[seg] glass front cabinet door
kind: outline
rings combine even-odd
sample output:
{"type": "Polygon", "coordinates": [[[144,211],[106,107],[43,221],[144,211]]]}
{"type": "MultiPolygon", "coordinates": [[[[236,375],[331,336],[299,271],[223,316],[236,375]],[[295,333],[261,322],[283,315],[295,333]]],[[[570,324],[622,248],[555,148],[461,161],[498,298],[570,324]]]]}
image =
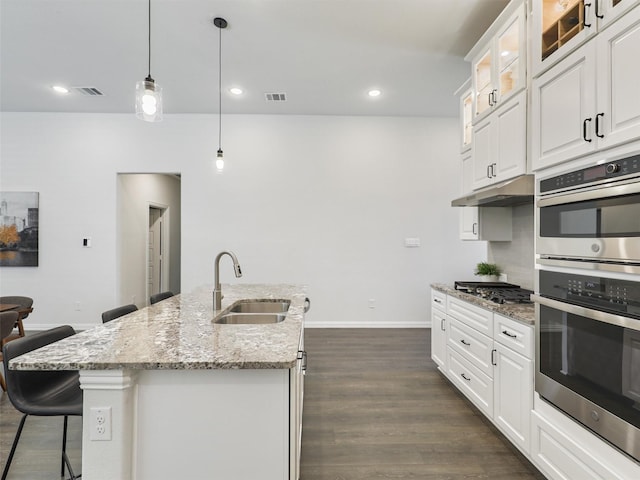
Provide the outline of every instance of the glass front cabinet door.
{"type": "Polygon", "coordinates": [[[453,94],[458,97],[459,101],[460,131],[460,146],[461,152],[465,152],[471,148],[472,136],[472,122],[473,118],[472,113],[473,95],[471,87],[471,77],[453,94]]]}
{"type": "Polygon", "coordinates": [[[506,18],[498,17],[495,24],[494,35],[487,39],[482,39],[471,52],[473,69],[473,116],[474,122],[487,115],[503,102],[525,87],[526,42],[525,31],[525,8],[522,4],[506,18]]]}
{"type": "Polygon", "coordinates": [[[639,2],[635,0],[541,0],[532,2],[533,26],[532,58],[533,77],[537,76],[559,61],[609,24],[616,20],[639,2]]]}

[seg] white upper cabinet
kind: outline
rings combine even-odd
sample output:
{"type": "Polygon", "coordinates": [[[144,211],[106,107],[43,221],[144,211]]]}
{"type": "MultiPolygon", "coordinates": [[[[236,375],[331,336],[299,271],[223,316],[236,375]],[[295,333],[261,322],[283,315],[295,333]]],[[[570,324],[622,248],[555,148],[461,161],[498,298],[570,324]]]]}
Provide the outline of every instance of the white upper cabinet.
{"type": "Polygon", "coordinates": [[[522,91],[520,94],[510,100],[493,114],[474,125],[472,146],[473,158],[473,188],[477,189],[492,184],[504,181],[526,172],[527,163],[526,146],[526,91],[522,91]]]}
{"type": "Polygon", "coordinates": [[[611,147],[640,138],[640,99],[636,82],[640,74],[640,65],[637,58],[640,47],[640,6],[607,28],[590,41],[569,55],[560,63],[532,81],[532,168],[535,170],[557,164],[597,150],[611,147]]]}
{"type": "Polygon", "coordinates": [[[638,86],[640,75],[640,64],[638,60],[640,53],[640,6],[632,11],[598,35],[596,44],[597,72],[596,116],[594,120],[595,134],[598,138],[598,148],[610,147],[640,138],[640,96],[638,86]]]}
{"type": "Polygon", "coordinates": [[[532,86],[532,169],[535,170],[553,165],[590,152],[595,148],[591,136],[591,123],[593,119],[592,109],[595,104],[595,45],[590,43],[570,55],[563,62],[534,80],[532,86]]]}
{"type": "Polygon", "coordinates": [[[474,123],[490,113],[513,95],[526,87],[526,54],[525,10],[523,2],[516,2],[509,5],[465,59],[472,62],[472,83],[473,119],[474,123]]]}
{"type": "Polygon", "coordinates": [[[463,154],[471,148],[472,140],[472,126],[473,116],[472,111],[473,95],[471,85],[471,77],[454,93],[459,99],[460,136],[460,149],[463,154]]]}
{"type": "Polygon", "coordinates": [[[611,24],[618,18],[639,2],[635,0],[536,0],[532,2],[533,20],[531,41],[532,63],[533,77],[537,76],[549,68],[577,48],[591,37],[611,24]]]}

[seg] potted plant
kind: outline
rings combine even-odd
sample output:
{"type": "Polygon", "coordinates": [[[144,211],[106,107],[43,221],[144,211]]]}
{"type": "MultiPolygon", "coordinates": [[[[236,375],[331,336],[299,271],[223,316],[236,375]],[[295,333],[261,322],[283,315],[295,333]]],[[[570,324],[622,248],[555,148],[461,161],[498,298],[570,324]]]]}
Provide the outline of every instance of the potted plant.
{"type": "Polygon", "coordinates": [[[475,274],[480,277],[480,281],[487,282],[497,282],[499,278],[501,271],[498,265],[485,262],[477,263],[475,274]]]}

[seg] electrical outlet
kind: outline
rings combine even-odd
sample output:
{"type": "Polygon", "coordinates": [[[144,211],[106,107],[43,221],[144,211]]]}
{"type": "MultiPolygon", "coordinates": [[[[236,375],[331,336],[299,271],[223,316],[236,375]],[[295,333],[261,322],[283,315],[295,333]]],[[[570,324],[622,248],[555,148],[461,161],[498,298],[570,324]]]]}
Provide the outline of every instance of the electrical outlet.
{"type": "Polygon", "coordinates": [[[110,441],[112,436],[111,425],[111,407],[91,407],[90,412],[91,412],[90,425],[90,440],[95,441],[110,441]]]}
{"type": "Polygon", "coordinates": [[[375,299],[369,299],[369,308],[371,309],[375,309],[375,299]]]}

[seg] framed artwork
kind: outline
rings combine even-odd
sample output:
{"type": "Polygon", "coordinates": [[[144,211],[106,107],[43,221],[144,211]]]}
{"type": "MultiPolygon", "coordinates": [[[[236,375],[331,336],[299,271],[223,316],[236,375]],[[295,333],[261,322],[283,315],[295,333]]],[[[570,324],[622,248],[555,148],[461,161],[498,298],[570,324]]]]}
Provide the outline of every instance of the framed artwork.
{"type": "Polygon", "coordinates": [[[39,192],[0,192],[0,267],[27,266],[38,266],[39,192]]]}

